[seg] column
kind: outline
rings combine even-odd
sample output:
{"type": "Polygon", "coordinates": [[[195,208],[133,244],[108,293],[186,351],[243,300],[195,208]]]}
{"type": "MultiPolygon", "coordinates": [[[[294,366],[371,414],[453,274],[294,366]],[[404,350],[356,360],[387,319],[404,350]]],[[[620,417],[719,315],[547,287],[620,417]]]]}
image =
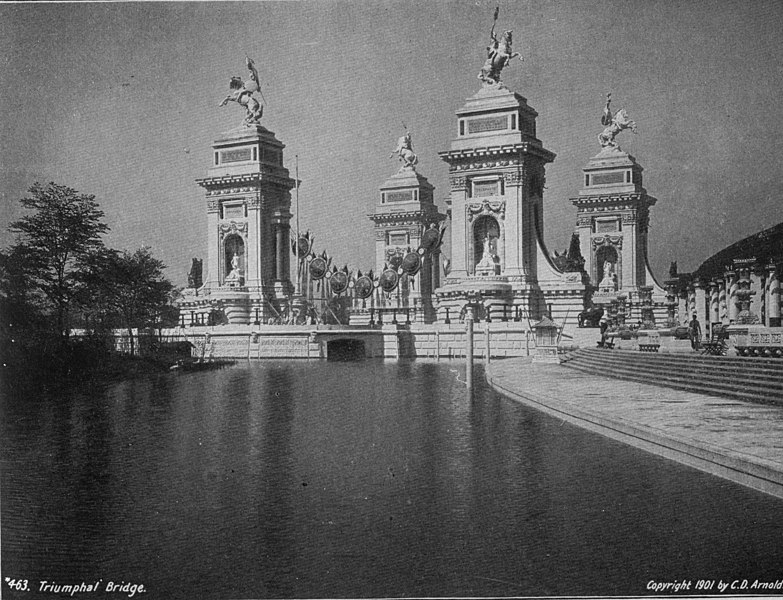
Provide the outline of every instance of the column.
{"type": "Polygon", "coordinates": [[[276,248],[276,268],[275,279],[280,280],[285,279],[285,257],[286,251],[284,231],[282,223],[275,224],[276,248]]]}
{"type": "Polygon", "coordinates": [[[751,314],[758,319],[757,322],[761,324],[766,324],[766,271],[762,266],[757,264],[752,267],[749,272],[750,282],[750,288],[752,292],[750,308],[749,309],[751,314]]]}
{"type": "Polygon", "coordinates": [[[688,316],[688,303],[687,305],[688,294],[687,290],[684,290],[679,293],[678,302],[678,315],[679,325],[686,325],[689,319],[688,316]]]}
{"type": "Polygon", "coordinates": [[[767,288],[768,324],[769,327],[780,327],[780,322],[779,279],[776,267],[773,263],[767,266],[768,282],[767,288]]]}
{"type": "Polygon", "coordinates": [[[738,288],[737,279],[737,273],[732,270],[726,272],[726,283],[727,289],[726,296],[726,300],[728,308],[728,319],[730,324],[733,324],[737,323],[737,316],[739,311],[737,305],[736,293],[738,288]]]}
{"type": "Polygon", "coordinates": [[[710,311],[710,334],[712,334],[712,325],[720,322],[719,299],[719,286],[718,281],[712,280],[709,285],[710,297],[709,301],[710,311]]]}
{"type": "Polygon", "coordinates": [[[282,224],[283,242],[282,248],[280,250],[283,257],[283,272],[281,279],[289,282],[291,277],[290,270],[290,261],[292,254],[290,240],[290,226],[287,224],[282,224]]]}
{"type": "Polygon", "coordinates": [[[670,326],[676,322],[677,306],[676,297],[677,299],[676,284],[676,280],[671,280],[666,282],[666,292],[667,314],[667,325],[670,326]]]}
{"type": "Polygon", "coordinates": [[[697,280],[694,284],[693,300],[694,302],[694,311],[699,321],[702,325],[702,331],[706,332],[709,319],[707,309],[707,297],[705,287],[703,283],[697,280]]]}
{"type": "Polygon", "coordinates": [[[719,315],[719,319],[722,324],[726,325],[729,323],[727,301],[727,284],[725,276],[724,278],[718,280],[718,293],[719,315]]]}

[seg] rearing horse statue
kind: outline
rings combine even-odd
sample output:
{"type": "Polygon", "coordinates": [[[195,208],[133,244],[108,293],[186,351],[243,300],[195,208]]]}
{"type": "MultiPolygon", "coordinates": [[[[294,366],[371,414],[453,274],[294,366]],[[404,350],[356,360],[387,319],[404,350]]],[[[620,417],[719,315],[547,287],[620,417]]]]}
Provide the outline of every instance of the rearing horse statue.
{"type": "Polygon", "coordinates": [[[514,58],[518,57],[523,60],[520,53],[512,51],[512,31],[505,31],[499,41],[495,34],[494,25],[491,34],[491,42],[487,49],[487,58],[478,76],[479,79],[488,84],[499,84],[502,69],[514,58]]]}
{"type": "Polygon", "coordinates": [[[396,154],[401,162],[403,162],[403,168],[413,168],[418,162],[418,157],[412,150],[411,134],[407,131],[404,136],[400,137],[398,141],[397,146],[394,151],[390,154],[389,158],[393,157],[396,154]]]}

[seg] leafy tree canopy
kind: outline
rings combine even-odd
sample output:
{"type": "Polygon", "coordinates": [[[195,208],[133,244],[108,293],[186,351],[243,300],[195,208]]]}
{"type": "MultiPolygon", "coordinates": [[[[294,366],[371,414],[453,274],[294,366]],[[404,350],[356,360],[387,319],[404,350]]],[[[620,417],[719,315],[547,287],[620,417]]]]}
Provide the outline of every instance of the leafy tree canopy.
{"type": "Polygon", "coordinates": [[[74,189],[53,183],[44,186],[36,182],[29,190],[30,196],[21,199],[21,204],[31,212],[10,225],[10,230],[18,235],[16,246],[10,250],[28,282],[43,294],[56,309],[58,330],[62,336],[67,337],[69,328],[68,315],[71,302],[84,286],[83,280],[90,257],[105,248],[101,237],[109,228],[103,221],[104,214],[99,208],[93,195],[80,194],[74,189]]]}

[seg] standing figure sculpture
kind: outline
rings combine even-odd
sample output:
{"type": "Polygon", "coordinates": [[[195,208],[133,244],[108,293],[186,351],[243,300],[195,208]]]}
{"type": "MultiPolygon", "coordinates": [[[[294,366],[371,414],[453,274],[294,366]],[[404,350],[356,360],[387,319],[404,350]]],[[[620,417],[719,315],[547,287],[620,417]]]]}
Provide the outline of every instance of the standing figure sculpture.
{"type": "Polygon", "coordinates": [[[235,253],[232,257],[230,264],[231,269],[225,280],[226,283],[237,284],[241,285],[243,277],[243,273],[241,269],[240,263],[240,259],[239,255],[235,253]]]}
{"type": "Polygon", "coordinates": [[[625,129],[629,129],[636,134],[636,123],[629,118],[624,108],[612,115],[610,108],[611,96],[609,92],[601,121],[605,128],[598,137],[601,145],[604,148],[608,147],[620,150],[619,146],[615,141],[615,136],[625,129]]]}
{"type": "Polygon", "coordinates": [[[399,138],[397,145],[394,151],[390,154],[389,159],[397,154],[398,158],[403,164],[402,168],[413,168],[418,162],[418,157],[412,150],[412,143],[410,134],[407,130],[405,135],[399,138]]]}
{"type": "Polygon", "coordinates": [[[509,64],[513,58],[518,57],[523,60],[521,53],[512,51],[512,31],[505,31],[499,40],[495,33],[495,28],[500,7],[496,7],[493,25],[490,34],[490,44],[487,48],[487,58],[483,66],[478,75],[479,79],[486,84],[495,85],[500,84],[500,77],[502,69],[509,64]]]}
{"type": "Polygon", "coordinates": [[[244,81],[239,77],[232,77],[229,86],[231,91],[223,100],[219,106],[224,106],[230,101],[237,103],[246,108],[246,115],[243,123],[247,126],[258,124],[263,114],[263,107],[253,95],[254,92],[260,92],[259,76],[252,60],[246,56],[246,64],[250,73],[248,81],[244,81]]]}
{"type": "Polygon", "coordinates": [[[616,291],[615,272],[615,265],[608,260],[603,263],[603,277],[599,284],[599,289],[602,291],[616,291]]]}

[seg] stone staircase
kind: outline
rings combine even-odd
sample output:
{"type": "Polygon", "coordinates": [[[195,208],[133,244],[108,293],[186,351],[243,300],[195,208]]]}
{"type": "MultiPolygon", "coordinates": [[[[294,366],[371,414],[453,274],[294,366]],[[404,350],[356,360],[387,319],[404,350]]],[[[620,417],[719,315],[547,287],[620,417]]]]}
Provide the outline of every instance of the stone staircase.
{"type": "Polygon", "coordinates": [[[565,355],[563,366],[583,371],[595,375],[600,375],[693,392],[726,397],[747,401],[783,406],[783,360],[775,359],[711,356],[696,354],[656,354],[627,350],[591,349],[580,349],[565,355]]]}

